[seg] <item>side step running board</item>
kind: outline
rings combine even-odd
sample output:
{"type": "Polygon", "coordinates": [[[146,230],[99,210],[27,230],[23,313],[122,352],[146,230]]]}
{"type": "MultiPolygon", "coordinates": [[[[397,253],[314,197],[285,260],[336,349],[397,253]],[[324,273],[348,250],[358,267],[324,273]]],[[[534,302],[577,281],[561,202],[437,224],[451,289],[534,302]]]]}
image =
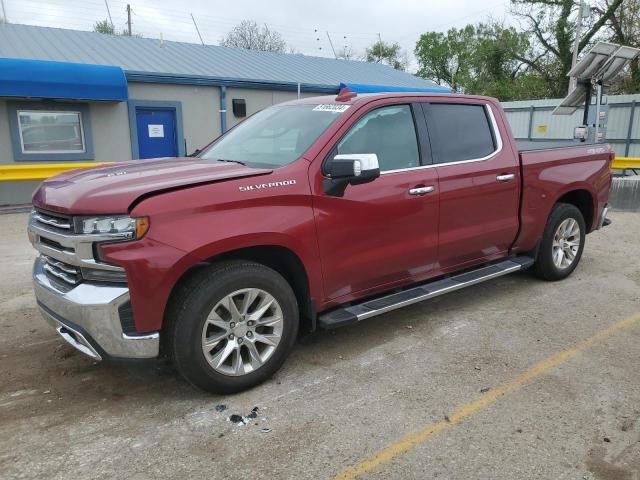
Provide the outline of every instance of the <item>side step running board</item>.
{"type": "Polygon", "coordinates": [[[347,325],[428,299],[520,270],[530,267],[534,262],[533,258],[525,256],[520,256],[511,259],[446,278],[424,284],[395,293],[365,301],[361,303],[339,308],[320,315],[318,319],[319,326],[326,329],[333,329],[347,325]]]}

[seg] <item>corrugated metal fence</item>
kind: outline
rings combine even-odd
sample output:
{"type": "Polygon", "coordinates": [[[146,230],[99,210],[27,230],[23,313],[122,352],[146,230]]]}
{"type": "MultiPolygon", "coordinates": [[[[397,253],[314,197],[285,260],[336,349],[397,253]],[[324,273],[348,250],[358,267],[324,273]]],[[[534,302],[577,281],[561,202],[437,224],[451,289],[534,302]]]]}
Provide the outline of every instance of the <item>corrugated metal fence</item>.
{"type": "MultiPolygon", "coordinates": [[[[572,139],[574,128],[582,123],[583,110],[579,109],[572,115],[551,115],[553,109],[560,103],[561,99],[538,100],[509,102],[502,103],[505,110],[514,135],[516,139],[542,142],[572,139]]],[[[606,133],[607,142],[611,144],[618,156],[631,157],[640,157],[640,95],[622,95],[618,96],[608,96],[609,114],[606,133]]]]}

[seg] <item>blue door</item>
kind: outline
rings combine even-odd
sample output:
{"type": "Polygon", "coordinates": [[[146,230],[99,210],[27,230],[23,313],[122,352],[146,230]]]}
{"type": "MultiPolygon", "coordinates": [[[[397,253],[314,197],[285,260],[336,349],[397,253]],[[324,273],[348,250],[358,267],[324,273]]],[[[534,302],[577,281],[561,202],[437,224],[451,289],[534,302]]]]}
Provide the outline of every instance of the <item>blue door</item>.
{"type": "Polygon", "coordinates": [[[176,127],[176,109],[142,108],[138,107],[136,110],[137,134],[138,138],[139,158],[141,159],[163,157],[174,157],[178,156],[178,151],[176,127]]]}

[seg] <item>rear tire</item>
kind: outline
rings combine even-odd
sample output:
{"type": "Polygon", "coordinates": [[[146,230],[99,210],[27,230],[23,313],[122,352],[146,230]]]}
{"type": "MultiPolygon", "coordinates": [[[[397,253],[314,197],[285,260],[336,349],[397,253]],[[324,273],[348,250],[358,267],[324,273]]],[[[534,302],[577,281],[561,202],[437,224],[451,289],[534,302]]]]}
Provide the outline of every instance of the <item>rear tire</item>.
{"type": "Polygon", "coordinates": [[[540,277],[549,281],[556,281],[568,277],[578,265],[584,248],[586,229],[584,218],[580,210],[572,204],[558,203],[553,208],[548,220],[544,231],[534,269],[535,273],[540,277]]]}
{"type": "Polygon", "coordinates": [[[209,392],[226,394],[245,390],[261,383],[273,375],[280,367],[292,349],[297,335],[299,323],[299,312],[295,295],[289,284],[279,273],[261,264],[245,261],[230,261],[218,264],[199,272],[184,283],[172,299],[167,314],[167,347],[179,373],[194,386],[209,392]]]}

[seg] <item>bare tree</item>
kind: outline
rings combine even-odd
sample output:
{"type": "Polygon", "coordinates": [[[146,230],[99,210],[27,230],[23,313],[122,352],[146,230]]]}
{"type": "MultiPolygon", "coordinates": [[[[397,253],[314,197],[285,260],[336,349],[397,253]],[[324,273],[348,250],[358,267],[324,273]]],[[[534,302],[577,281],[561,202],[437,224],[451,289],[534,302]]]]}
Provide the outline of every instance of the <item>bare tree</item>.
{"type": "Polygon", "coordinates": [[[336,53],[336,59],[351,60],[360,60],[360,59],[353,50],[351,46],[346,45],[336,53]]]}
{"type": "Polygon", "coordinates": [[[269,29],[266,24],[261,27],[255,22],[250,20],[243,20],[240,24],[234,27],[220,43],[221,46],[282,53],[286,52],[287,46],[280,33],[269,29]]]}

